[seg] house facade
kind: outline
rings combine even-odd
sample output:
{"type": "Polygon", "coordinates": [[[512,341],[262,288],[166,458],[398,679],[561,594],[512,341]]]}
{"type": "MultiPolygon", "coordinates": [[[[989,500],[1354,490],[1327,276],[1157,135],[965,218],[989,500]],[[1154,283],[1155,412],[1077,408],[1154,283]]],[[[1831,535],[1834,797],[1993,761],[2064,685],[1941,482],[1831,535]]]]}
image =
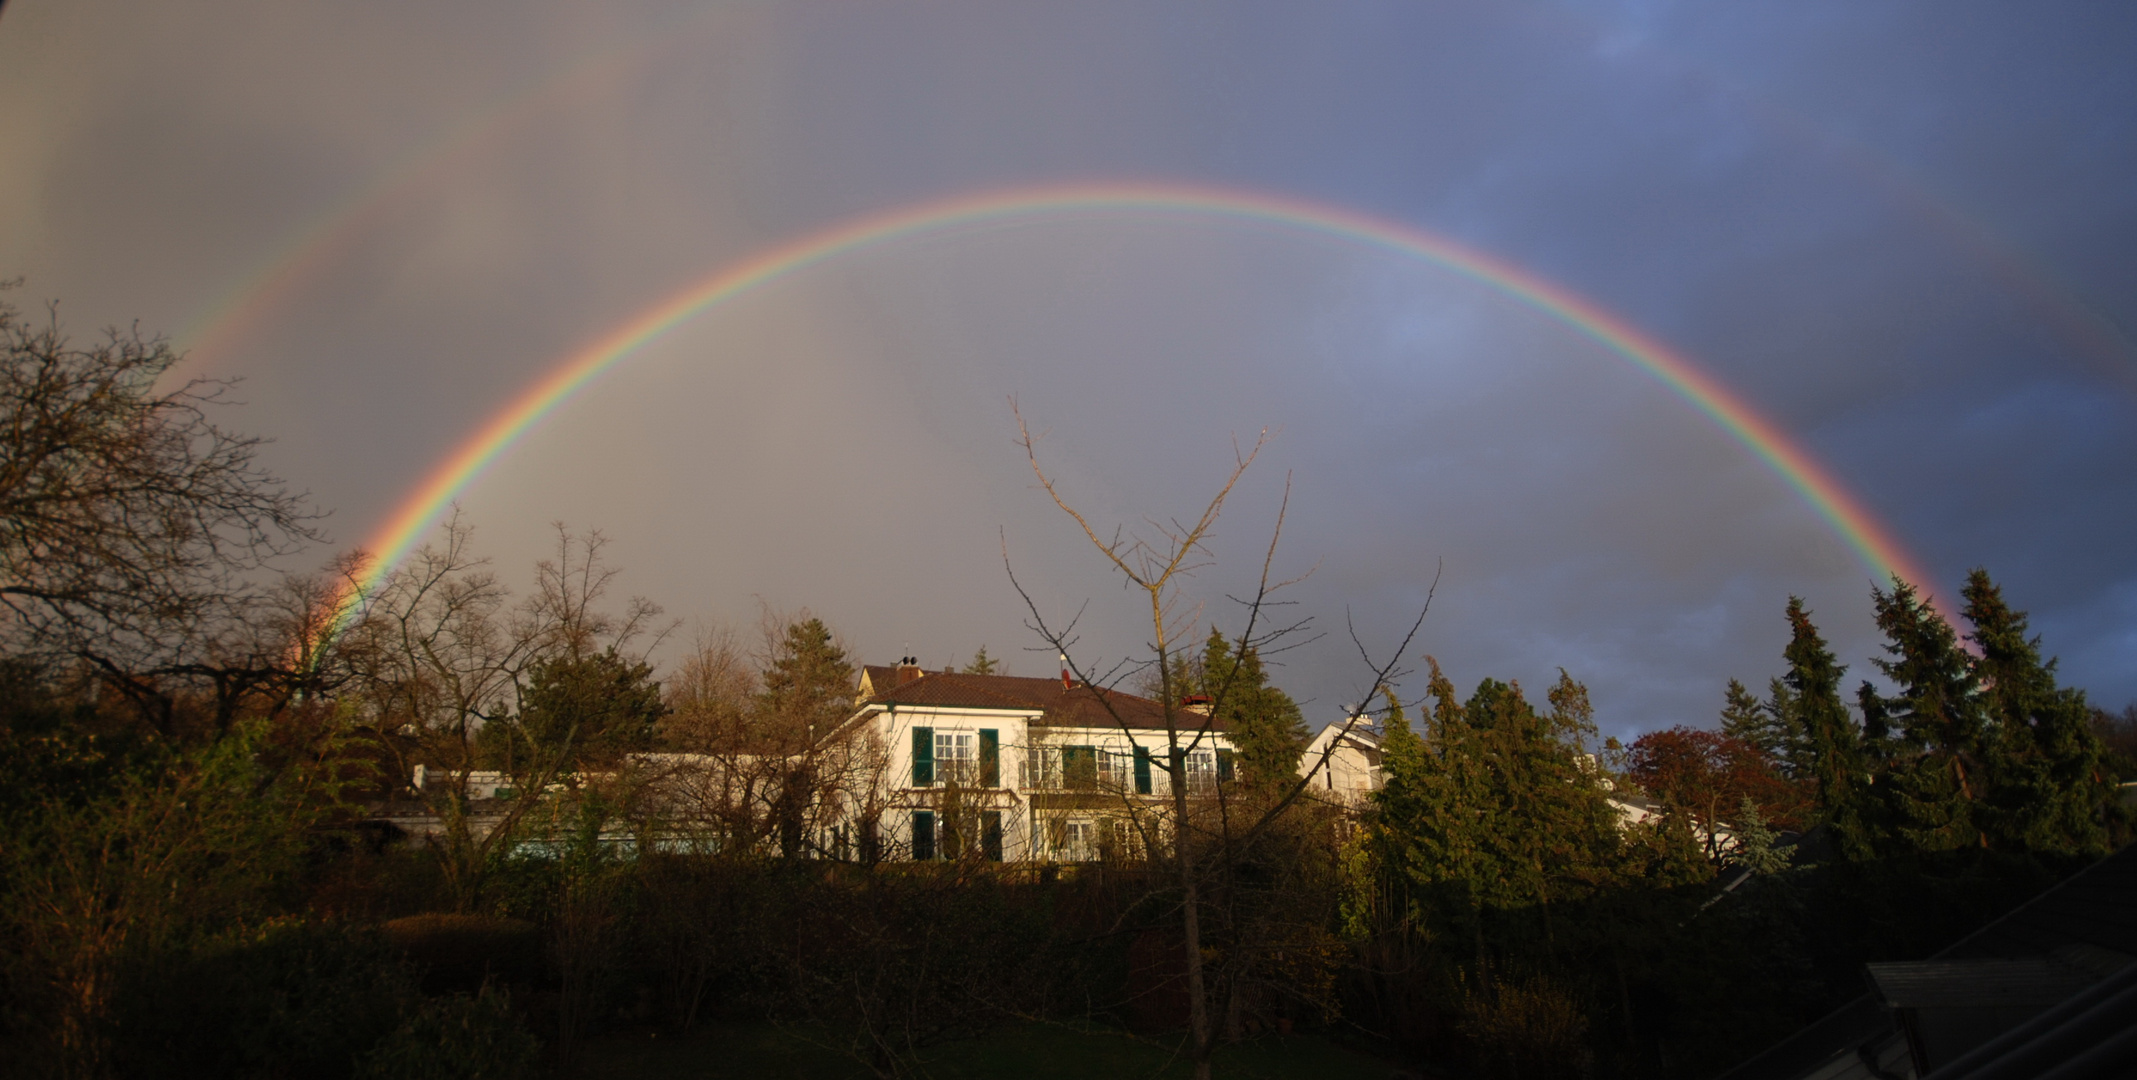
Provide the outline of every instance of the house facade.
{"type": "Polygon", "coordinates": [[[1300,775],[1310,774],[1308,788],[1315,799],[1353,810],[1363,809],[1370,794],[1382,786],[1380,737],[1376,731],[1362,723],[1339,721],[1325,726],[1301,755],[1300,775]]]}
{"type": "Polygon", "coordinates": [[[1193,704],[1176,708],[1178,761],[1161,704],[1129,693],[1094,688],[1072,680],[924,671],[913,664],[863,668],[855,712],[832,739],[862,746],[879,766],[867,777],[829,795],[837,804],[819,844],[833,858],[917,860],[977,857],[992,861],[1081,862],[1116,853],[1132,856],[1169,831],[1173,782],[1185,784],[1190,798],[1205,798],[1232,770],[1232,746],[1219,725],[1193,704]]]}

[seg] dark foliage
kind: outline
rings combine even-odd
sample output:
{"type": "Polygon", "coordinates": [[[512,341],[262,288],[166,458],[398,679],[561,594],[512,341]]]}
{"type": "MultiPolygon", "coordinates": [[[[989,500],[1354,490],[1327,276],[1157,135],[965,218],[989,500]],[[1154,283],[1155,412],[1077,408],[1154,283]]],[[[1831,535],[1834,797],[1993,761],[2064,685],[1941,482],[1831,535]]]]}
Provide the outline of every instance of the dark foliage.
{"type": "Polygon", "coordinates": [[[115,1004],[116,1068],[123,1075],[216,1078],[304,1076],[326,1078],[351,1077],[354,1063],[400,1025],[404,1003],[415,996],[413,972],[378,932],[332,924],[278,919],[257,929],[227,931],[192,949],[134,965],[115,1004]]]}

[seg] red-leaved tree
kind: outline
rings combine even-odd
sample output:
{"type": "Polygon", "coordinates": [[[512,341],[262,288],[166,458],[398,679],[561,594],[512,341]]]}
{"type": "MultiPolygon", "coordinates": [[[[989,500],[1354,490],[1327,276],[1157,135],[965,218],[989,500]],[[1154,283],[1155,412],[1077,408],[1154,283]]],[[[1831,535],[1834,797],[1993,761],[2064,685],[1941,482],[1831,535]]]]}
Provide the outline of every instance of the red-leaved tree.
{"type": "Polygon", "coordinates": [[[1644,734],[1628,748],[1628,774],[1644,791],[1673,810],[1685,813],[1709,840],[1710,854],[1716,854],[1712,837],[1715,824],[1734,821],[1744,798],[1755,804],[1768,823],[1783,828],[1800,828],[1809,803],[1800,787],[1788,780],[1758,747],[1746,741],[1716,732],[1682,726],[1644,734]]]}

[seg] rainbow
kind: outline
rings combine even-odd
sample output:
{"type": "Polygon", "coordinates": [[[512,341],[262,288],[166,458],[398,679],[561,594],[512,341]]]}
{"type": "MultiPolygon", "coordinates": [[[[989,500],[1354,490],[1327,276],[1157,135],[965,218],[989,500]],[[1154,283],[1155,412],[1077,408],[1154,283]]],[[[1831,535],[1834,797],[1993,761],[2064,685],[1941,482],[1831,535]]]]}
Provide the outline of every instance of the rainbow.
{"type": "Polygon", "coordinates": [[[575,349],[466,438],[407,496],[366,546],[374,557],[356,579],[357,592],[368,594],[405,558],[453,499],[554,410],[640,348],[709,308],[854,251],[936,231],[1091,212],[1156,212],[1309,231],[1435,264],[1517,299],[1609,349],[1651,375],[1730,434],[1792,487],[1843,539],[1880,583],[1898,576],[1931,594],[1930,580],[1890,530],[1787,434],[1690,360],[1582,296],[1496,257],[1406,224],[1287,196],[1180,184],[1144,183],[1076,183],[989,191],[896,208],[849,221],[758,251],[686,286],[575,349]]]}

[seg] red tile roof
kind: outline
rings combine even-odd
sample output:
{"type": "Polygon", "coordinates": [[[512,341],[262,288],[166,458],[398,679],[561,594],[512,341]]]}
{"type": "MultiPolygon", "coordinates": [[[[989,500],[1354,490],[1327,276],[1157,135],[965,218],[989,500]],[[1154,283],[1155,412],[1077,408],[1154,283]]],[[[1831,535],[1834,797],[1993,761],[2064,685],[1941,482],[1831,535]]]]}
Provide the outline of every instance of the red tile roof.
{"type": "MultiPolygon", "coordinates": [[[[1163,708],[1158,702],[1118,690],[1097,690],[1081,684],[1066,688],[1060,679],[941,672],[929,673],[896,686],[896,668],[871,666],[865,669],[870,689],[891,686],[864,700],[864,704],[950,707],[1041,711],[1038,723],[1056,726],[1101,728],[1125,726],[1136,729],[1163,730],[1166,726],[1163,708]]],[[[1173,718],[1181,730],[1198,730],[1208,725],[1222,731],[1224,726],[1186,709],[1176,709],[1173,718]]]]}

